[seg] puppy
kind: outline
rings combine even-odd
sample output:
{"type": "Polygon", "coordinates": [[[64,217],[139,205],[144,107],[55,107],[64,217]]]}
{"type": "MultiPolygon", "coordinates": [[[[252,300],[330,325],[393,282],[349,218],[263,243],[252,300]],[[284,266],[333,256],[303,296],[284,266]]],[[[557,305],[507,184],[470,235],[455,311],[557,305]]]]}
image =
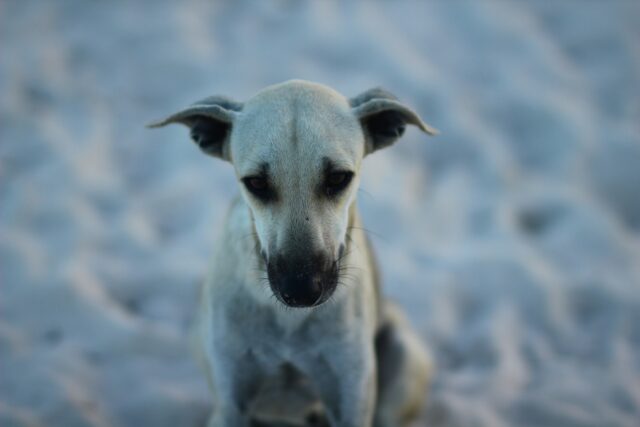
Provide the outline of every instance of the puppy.
{"type": "Polygon", "coordinates": [[[403,426],[418,412],[425,397],[429,363],[424,350],[406,322],[381,298],[375,261],[357,211],[356,198],[362,158],[397,141],[408,123],[431,135],[437,132],[422,121],[418,115],[384,90],[374,88],[350,100],[326,86],[303,81],[290,81],[264,89],[244,104],[221,97],[209,97],[150,126],[155,127],[176,123],[188,126],[192,138],[205,153],[233,163],[241,193],[231,206],[203,291],[196,334],[212,392],[214,407],[210,427],[234,427],[248,424],[247,404],[263,379],[283,364],[291,363],[313,381],[325,406],[329,425],[343,427],[403,426]]]}

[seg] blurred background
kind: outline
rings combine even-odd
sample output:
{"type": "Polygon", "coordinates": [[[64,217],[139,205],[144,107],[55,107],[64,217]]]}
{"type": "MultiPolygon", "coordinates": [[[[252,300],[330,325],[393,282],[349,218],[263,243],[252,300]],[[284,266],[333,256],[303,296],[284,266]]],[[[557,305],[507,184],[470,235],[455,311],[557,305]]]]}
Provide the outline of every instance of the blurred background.
{"type": "Polygon", "coordinates": [[[181,126],[151,132],[143,125],[213,93],[244,100],[265,86],[295,77],[324,83],[351,97],[377,84],[393,92],[442,133],[429,139],[412,128],[396,146],[367,157],[359,205],[382,264],[386,293],[403,305],[435,357],[437,373],[421,426],[638,426],[640,418],[640,1],[473,1],[371,2],[39,1],[1,0],[0,5],[0,426],[202,426],[210,409],[205,380],[188,353],[187,333],[202,279],[228,204],[237,190],[231,166],[201,154],[181,126]]]}

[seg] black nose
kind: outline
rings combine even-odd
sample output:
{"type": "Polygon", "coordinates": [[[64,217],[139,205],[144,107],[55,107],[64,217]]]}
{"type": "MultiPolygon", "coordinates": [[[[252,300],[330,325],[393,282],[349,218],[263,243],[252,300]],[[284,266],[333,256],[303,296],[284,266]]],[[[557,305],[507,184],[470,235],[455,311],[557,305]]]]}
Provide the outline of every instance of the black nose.
{"type": "Polygon", "coordinates": [[[315,277],[310,277],[296,276],[296,279],[292,280],[285,280],[278,286],[280,296],[285,304],[294,307],[309,307],[314,305],[319,301],[322,296],[322,283],[320,282],[321,278],[315,277]]]}
{"type": "Polygon", "coordinates": [[[268,275],[271,288],[275,295],[285,304],[291,307],[310,307],[321,304],[332,294],[337,282],[337,270],[334,263],[321,253],[306,257],[292,257],[278,256],[268,262],[268,275]]]}

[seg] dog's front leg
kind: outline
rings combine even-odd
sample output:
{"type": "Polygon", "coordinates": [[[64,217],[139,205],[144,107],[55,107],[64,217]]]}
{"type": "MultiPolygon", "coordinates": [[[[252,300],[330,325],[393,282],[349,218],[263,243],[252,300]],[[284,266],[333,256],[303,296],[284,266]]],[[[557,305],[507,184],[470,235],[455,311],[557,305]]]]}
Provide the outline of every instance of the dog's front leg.
{"type": "Polygon", "coordinates": [[[256,389],[258,381],[262,378],[255,359],[251,352],[237,352],[223,347],[221,351],[214,352],[215,356],[211,362],[212,382],[214,405],[213,412],[207,427],[238,427],[247,425],[246,406],[252,394],[252,390],[256,389]]]}
{"type": "Polygon", "coordinates": [[[221,404],[216,403],[213,414],[211,416],[207,425],[207,427],[220,427],[239,426],[246,425],[242,415],[238,410],[231,405],[224,404],[220,405],[221,404]]]}
{"type": "Polygon", "coordinates": [[[207,427],[220,427],[241,426],[245,425],[244,417],[241,412],[233,392],[235,387],[233,383],[233,376],[226,373],[218,372],[213,379],[213,401],[214,399],[213,411],[210,417],[207,427]]]}
{"type": "Polygon", "coordinates": [[[371,427],[375,408],[376,390],[376,381],[375,358],[373,349],[368,347],[352,353],[344,353],[344,348],[340,351],[328,352],[335,357],[321,357],[321,362],[315,366],[321,369],[312,373],[324,401],[328,405],[333,427],[371,427]]]}
{"type": "Polygon", "coordinates": [[[341,393],[340,406],[340,411],[341,415],[338,427],[371,427],[373,420],[373,415],[375,411],[376,389],[376,382],[373,355],[365,360],[361,367],[354,369],[351,375],[345,375],[339,389],[341,393]]]}

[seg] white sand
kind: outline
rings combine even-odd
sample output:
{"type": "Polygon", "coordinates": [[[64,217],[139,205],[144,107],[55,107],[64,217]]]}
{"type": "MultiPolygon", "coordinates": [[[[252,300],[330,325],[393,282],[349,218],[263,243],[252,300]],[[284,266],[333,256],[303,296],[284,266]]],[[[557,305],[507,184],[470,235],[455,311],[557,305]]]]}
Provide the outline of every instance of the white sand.
{"type": "Polygon", "coordinates": [[[360,205],[383,264],[386,291],[402,303],[432,349],[439,366],[425,421],[429,426],[640,426],[640,4],[636,1],[433,1],[385,5],[281,2],[281,10],[263,3],[211,6],[201,2],[149,1],[122,2],[55,1],[3,1],[0,7],[0,426],[202,426],[209,408],[205,381],[188,354],[186,335],[201,280],[225,209],[237,186],[230,166],[200,154],[181,127],[149,132],[143,125],[209,94],[225,94],[243,100],[265,85],[296,77],[326,83],[351,96],[373,85],[387,86],[443,132],[432,140],[411,129],[400,144],[367,160],[360,205]]]}

